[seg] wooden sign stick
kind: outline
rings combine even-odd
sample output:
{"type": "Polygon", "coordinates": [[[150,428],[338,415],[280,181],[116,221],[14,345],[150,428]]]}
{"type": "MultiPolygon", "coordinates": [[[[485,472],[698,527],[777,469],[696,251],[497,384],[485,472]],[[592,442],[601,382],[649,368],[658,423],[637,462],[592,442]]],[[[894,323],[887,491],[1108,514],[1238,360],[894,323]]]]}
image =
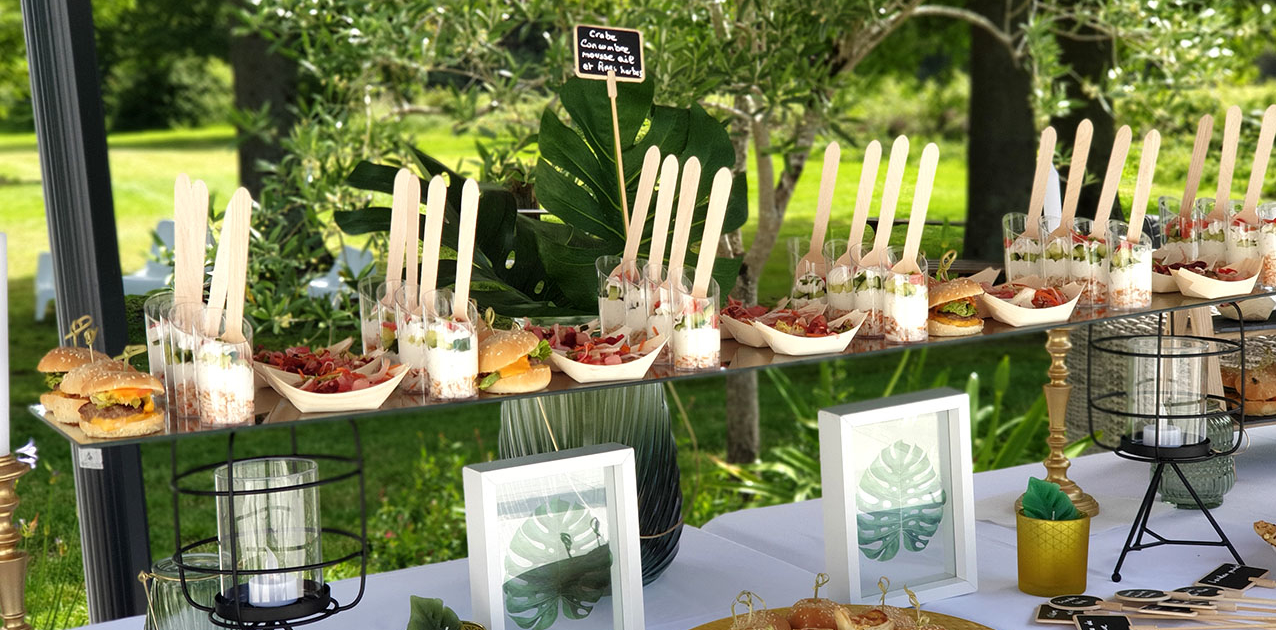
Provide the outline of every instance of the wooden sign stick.
{"type": "Polygon", "coordinates": [[[693,282],[692,293],[693,297],[700,298],[706,297],[716,256],[724,216],[732,185],[732,176],[729,168],[722,167],[716,173],[712,184],[707,213],[693,282]]]}
{"type": "Polygon", "coordinates": [[[1068,234],[1071,230],[1080,193],[1085,177],[1085,170],[1088,159],[1088,155],[1093,134],[1093,125],[1089,119],[1084,119],[1078,126],[1073,147],[1073,151],[1061,213],[1060,225],[1048,236],[1053,239],[1068,234]]]}
{"type": "Polygon", "coordinates": [[[406,169],[401,169],[395,180],[395,200],[400,197],[399,185],[402,178],[403,217],[404,221],[406,282],[408,286],[418,287],[418,256],[420,241],[420,179],[406,169]]]}
{"type": "Polygon", "coordinates": [[[477,181],[468,178],[463,186],[456,266],[456,281],[454,287],[452,313],[454,321],[468,321],[468,297],[470,286],[476,225],[480,193],[477,181]]]}
{"type": "Polygon", "coordinates": [[[1179,214],[1181,219],[1190,221],[1192,208],[1196,198],[1203,171],[1204,161],[1207,154],[1213,130],[1214,120],[1211,115],[1205,114],[1199,121],[1185,188],[1180,204],[1179,214]]]}
{"type": "Polygon", "coordinates": [[[1102,239],[1106,238],[1108,221],[1117,193],[1118,188],[1123,176],[1123,172],[1132,138],[1132,133],[1129,125],[1123,125],[1117,132],[1115,138],[1101,190],[1094,220],[1091,227],[1091,235],[1102,239]]]}
{"type": "Polygon", "coordinates": [[[1239,137],[1241,121],[1241,111],[1239,106],[1232,105],[1226,112],[1219,171],[1219,179],[1216,191],[1214,208],[1206,216],[1207,221],[1223,221],[1230,198],[1233,175],[1239,137]]]}
{"type": "Polygon", "coordinates": [[[901,135],[894,141],[888,164],[886,179],[881,201],[881,207],[872,250],[862,258],[861,264],[865,266],[879,265],[888,245],[900,189],[909,151],[909,144],[906,136],[901,135]]]}
{"type": "Polygon", "coordinates": [[[678,210],[675,218],[674,233],[670,253],[670,261],[667,269],[666,287],[681,287],[681,279],[691,225],[696,204],[701,167],[698,159],[693,156],[683,165],[678,201],[678,210]]]}
{"type": "Polygon", "coordinates": [[[442,177],[436,175],[430,179],[427,191],[427,212],[421,260],[419,303],[433,313],[434,302],[423,299],[426,294],[435,290],[437,285],[437,275],[443,223],[446,210],[446,202],[447,186],[442,177]]]}
{"type": "Polygon", "coordinates": [[[617,85],[615,71],[608,71],[606,81],[607,92],[610,102],[610,108],[613,130],[613,137],[618,186],[622,212],[622,221],[628,231],[629,220],[627,194],[619,132],[619,125],[617,109],[617,85]]]}
{"type": "MultiPolygon", "coordinates": [[[[244,341],[242,330],[244,305],[246,289],[246,276],[249,230],[251,220],[252,200],[247,190],[241,187],[232,196],[228,213],[232,229],[230,234],[223,234],[223,246],[229,241],[229,254],[227,260],[229,264],[229,279],[226,308],[226,323],[223,338],[227,343],[240,343],[244,341]]],[[[211,325],[215,328],[219,322],[213,321],[211,325]]]]}
{"type": "Polygon", "coordinates": [[[638,188],[636,195],[633,216],[627,232],[625,248],[620,265],[612,273],[613,277],[621,273],[627,278],[631,272],[636,272],[635,262],[644,231],[644,227],[660,162],[660,152],[658,147],[653,145],[645,152],[638,188]]]}
{"type": "Polygon", "coordinates": [[[1242,212],[1236,218],[1250,225],[1258,225],[1258,216],[1256,210],[1261,194],[1264,180],[1273,147],[1273,142],[1276,138],[1276,103],[1266,109],[1263,118],[1246,195],[1244,201],[1242,212]]]}
{"type": "Polygon", "coordinates": [[[817,202],[816,215],[814,219],[812,234],[807,253],[797,262],[795,273],[795,281],[804,275],[809,270],[823,277],[827,274],[826,264],[823,254],[823,245],[827,228],[840,160],[840,145],[835,141],[831,141],[826,148],[817,202]]]}
{"type": "Polygon", "coordinates": [[[1133,196],[1129,227],[1126,240],[1131,243],[1139,242],[1152,184],[1161,140],[1159,132],[1153,128],[1145,136],[1139,170],[1133,196]]]}
{"type": "MultiPolygon", "coordinates": [[[[386,294],[382,303],[388,306],[392,306],[395,299],[394,295],[401,284],[403,273],[406,237],[404,233],[405,223],[404,215],[406,209],[400,194],[395,194],[392,201],[392,209],[388,251],[388,256],[386,276],[386,294]]],[[[406,169],[400,169],[395,178],[395,188],[397,193],[400,189],[399,182],[403,176],[412,174],[406,169]]]]}
{"type": "Polygon", "coordinates": [[[863,235],[871,205],[881,154],[881,145],[877,140],[873,140],[867,146],[861,172],[853,214],[847,250],[837,259],[836,264],[840,266],[847,266],[853,263],[858,263],[862,253],[855,245],[862,245],[863,235]]]}
{"type": "Polygon", "coordinates": [[[901,258],[893,268],[896,273],[921,273],[920,269],[916,262],[924,228],[939,155],[937,145],[929,142],[923,150],[915,188],[904,249],[901,258]]]}
{"type": "Polygon", "coordinates": [[[660,282],[659,275],[664,263],[666,241],[668,240],[669,223],[674,198],[677,192],[679,165],[676,156],[669,154],[663,161],[660,173],[660,187],[657,194],[656,207],[651,240],[648,252],[648,265],[646,274],[649,281],[660,282]]]}
{"type": "Polygon", "coordinates": [[[1040,218],[1043,210],[1050,170],[1053,163],[1054,151],[1057,139],[1056,130],[1051,126],[1047,126],[1041,133],[1027,217],[1022,235],[1031,239],[1038,239],[1040,218]]]}

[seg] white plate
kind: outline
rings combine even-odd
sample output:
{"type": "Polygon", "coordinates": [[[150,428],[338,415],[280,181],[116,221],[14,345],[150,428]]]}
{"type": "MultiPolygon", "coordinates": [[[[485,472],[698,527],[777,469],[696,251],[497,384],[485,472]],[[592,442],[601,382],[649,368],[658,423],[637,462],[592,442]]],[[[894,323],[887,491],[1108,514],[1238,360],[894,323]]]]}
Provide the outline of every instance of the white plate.
{"type": "Polygon", "coordinates": [[[764,348],[768,347],[767,342],[760,332],[753,327],[752,322],[745,322],[723,315],[720,320],[724,330],[729,330],[733,338],[741,344],[756,348],[764,348]]]}
{"type": "Polygon", "coordinates": [[[994,319],[1014,327],[1030,326],[1064,322],[1068,320],[1076,307],[1082,288],[1074,283],[1070,283],[1061,289],[1070,300],[1062,305],[1046,308],[1028,308],[1015,305],[986,293],[980,296],[980,303],[994,319]]]}
{"type": "Polygon", "coordinates": [[[1225,281],[1207,277],[1185,269],[1175,269],[1173,273],[1180,292],[1185,296],[1206,299],[1216,299],[1225,297],[1246,295],[1252,292],[1257,280],[1257,273],[1261,260],[1247,260],[1241,263],[1231,266],[1243,275],[1248,273],[1249,277],[1234,281],[1225,281]]]}
{"type": "Polygon", "coordinates": [[[319,393],[304,391],[282,381],[275,370],[265,372],[265,376],[275,390],[290,401],[301,413],[340,412],[370,410],[379,408],[396,389],[407,373],[407,366],[400,365],[390,368],[391,377],[388,381],[357,391],[338,393],[319,393]]]}
{"type": "Polygon", "coordinates": [[[636,360],[615,365],[593,365],[577,362],[557,353],[550,354],[550,361],[562,371],[574,380],[580,383],[594,383],[624,380],[637,380],[643,377],[654,362],[666,343],[662,342],[654,349],[636,360]]]}
{"type": "Polygon", "coordinates": [[[838,334],[820,337],[806,337],[785,333],[756,321],[751,326],[760,334],[775,353],[794,356],[804,356],[844,352],[847,347],[867,316],[864,312],[854,311],[846,317],[855,324],[851,329],[838,334]]]}

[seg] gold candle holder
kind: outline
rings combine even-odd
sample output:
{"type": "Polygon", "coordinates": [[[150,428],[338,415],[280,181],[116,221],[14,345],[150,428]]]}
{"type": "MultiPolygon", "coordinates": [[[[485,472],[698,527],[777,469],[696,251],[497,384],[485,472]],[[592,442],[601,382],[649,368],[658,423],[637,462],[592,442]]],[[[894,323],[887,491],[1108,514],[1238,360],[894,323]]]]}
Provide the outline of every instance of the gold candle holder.
{"type": "Polygon", "coordinates": [[[13,526],[12,516],[20,502],[15,487],[18,479],[31,469],[11,454],[0,458],[0,617],[4,619],[3,630],[31,630],[31,626],[25,622],[25,587],[29,557],[27,553],[18,549],[22,534],[13,526]]]}

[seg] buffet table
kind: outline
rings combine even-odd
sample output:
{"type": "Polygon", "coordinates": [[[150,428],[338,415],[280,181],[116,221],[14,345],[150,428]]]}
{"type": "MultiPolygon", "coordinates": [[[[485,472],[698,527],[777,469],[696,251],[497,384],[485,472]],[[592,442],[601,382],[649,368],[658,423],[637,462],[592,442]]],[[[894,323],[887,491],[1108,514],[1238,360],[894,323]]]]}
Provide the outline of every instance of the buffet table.
{"type": "MultiPolygon", "coordinates": [[[[720,516],[701,528],[685,527],[678,554],[666,573],[644,590],[646,627],[653,630],[682,630],[728,615],[730,602],[741,589],[753,590],[778,607],[809,595],[814,576],[824,568],[821,505],[816,501],[747,510],[720,516]]],[[[1147,480],[1149,466],[1102,454],[1075,459],[1069,475],[1097,498],[1103,511],[1092,523],[1088,592],[1107,597],[1118,588],[1171,588],[1186,585],[1230,557],[1222,548],[1163,547],[1130,555],[1120,587],[1110,581],[1111,571],[1147,480]]],[[[1013,504],[1030,476],[1043,476],[1039,463],[975,475],[979,592],[930,604],[927,609],[969,619],[999,630],[1030,627],[1029,615],[1043,599],[1018,592],[1013,504]]],[[[464,619],[470,612],[468,570],[465,559],[369,576],[364,600],[355,609],[313,626],[318,630],[358,627],[370,630],[401,630],[407,623],[409,594],[441,598],[464,619]]],[[[1251,530],[1252,521],[1276,516],[1276,508],[1270,507],[1270,487],[1264,480],[1276,477],[1276,426],[1250,432],[1250,446],[1237,457],[1238,482],[1214,513],[1246,561],[1259,566],[1276,566],[1276,554],[1251,530]]],[[[1207,536],[1211,533],[1200,513],[1160,506],[1150,519],[1158,531],[1173,536],[1207,536]]],[[[90,626],[95,630],[136,630],[144,627],[141,616],[90,626]]],[[[334,583],[334,594],[344,602],[357,590],[357,580],[334,583]]],[[[610,625],[610,616],[601,610],[590,616],[601,629],[610,625]]],[[[1276,590],[1253,589],[1251,596],[1276,598],[1276,590]]]]}

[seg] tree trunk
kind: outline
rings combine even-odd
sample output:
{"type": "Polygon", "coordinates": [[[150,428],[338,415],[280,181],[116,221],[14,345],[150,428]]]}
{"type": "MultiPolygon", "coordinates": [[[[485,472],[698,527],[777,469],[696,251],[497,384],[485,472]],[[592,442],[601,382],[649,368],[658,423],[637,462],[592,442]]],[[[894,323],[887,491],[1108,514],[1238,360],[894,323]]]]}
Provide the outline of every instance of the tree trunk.
{"type": "MultiPolygon", "coordinates": [[[[728,375],[725,380],[727,408],[726,425],[727,461],[731,463],[747,463],[755,461],[760,456],[760,410],[758,400],[758,383],[756,370],[728,375]]],[[[732,126],[732,140],[736,157],[733,173],[742,177],[747,170],[748,146],[751,128],[748,120],[737,118],[732,126]]],[[[743,265],[730,296],[749,304],[755,304],[757,300],[757,281],[750,278],[743,265]]],[[[737,229],[724,237],[719,254],[742,257],[745,253],[741,231],[737,229]]],[[[743,111],[748,106],[743,97],[736,97],[737,110],[743,111]]]]}
{"type": "MultiPolygon", "coordinates": [[[[1073,108],[1068,115],[1052,120],[1061,145],[1070,147],[1077,127],[1083,119],[1090,118],[1094,128],[1091,150],[1086,170],[1097,179],[1082,189],[1076,212],[1077,216],[1094,217],[1115,134],[1114,116],[1097,100],[1088,95],[1082,86],[1082,80],[1097,84],[1103,81],[1113,54],[1111,40],[1093,40],[1100,33],[1088,28],[1080,28],[1078,40],[1062,34],[1055,37],[1060,47],[1060,62],[1073,70],[1063,77],[1067,98],[1079,105],[1073,108]]],[[[1112,219],[1122,219],[1124,215],[1118,195],[1111,215],[1112,219]]],[[[1066,0],[1064,4],[1075,4],[1075,0],[1066,0]]]]}
{"type": "Polygon", "coordinates": [[[259,198],[265,173],[258,166],[259,162],[274,163],[280,161],[285,155],[279,141],[288,134],[295,119],[288,106],[295,100],[297,93],[297,66],[292,60],[271,51],[269,42],[254,34],[245,34],[231,39],[229,56],[234,76],[234,106],[240,111],[257,112],[267,105],[270,124],[265,134],[249,133],[239,128],[240,141],[238,153],[239,182],[250,191],[254,198],[259,198]]]}
{"type": "MultiPolygon", "coordinates": [[[[963,258],[982,260],[1001,260],[1003,247],[1000,228],[1001,217],[1007,212],[1026,211],[1031,190],[1038,133],[1035,128],[1031,100],[1031,77],[1025,69],[1016,65],[1004,45],[980,27],[972,26],[971,33],[967,211],[963,258]]],[[[998,25],[1006,22],[1009,5],[1005,0],[972,0],[967,6],[998,25]]]]}

